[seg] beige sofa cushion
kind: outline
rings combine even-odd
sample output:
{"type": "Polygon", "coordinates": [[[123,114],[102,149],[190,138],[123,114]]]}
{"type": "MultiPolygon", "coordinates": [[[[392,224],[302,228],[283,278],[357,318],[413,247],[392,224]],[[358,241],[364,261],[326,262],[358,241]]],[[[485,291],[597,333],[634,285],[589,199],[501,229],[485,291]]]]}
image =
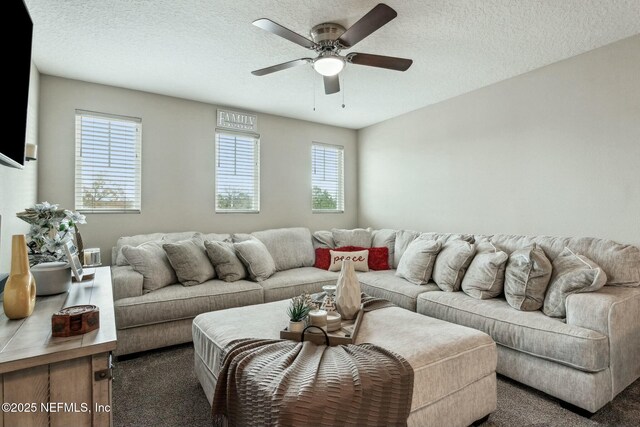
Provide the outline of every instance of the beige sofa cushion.
{"type": "Polygon", "coordinates": [[[219,278],[227,282],[233,282],[245,278],[247,275],[246,270],[244,266],[237,256],[233,243],[221,241],[211,241],[207,240],[204,244],[209,258],[214,267],[219,278]]]}
{"type": "Polygon", "coordinates": [[[215,271],[206,254],[203,242],[197,238],[180,241],[173,243],[164,243],[162,246],[172,267],[174,269],[179,282],[186,286],[193,286],[215,278],[215,271]]]}
{"type": "Polygon", "coordinates": [[[461,292],[452,293],[444,292],[427,292],[418,296],[417,309],[418,313],[480,330],[488,334],[500,345],[587,372],[598,372],[609,368],[609,341],[607,336],[593,330],[567,324],[557,319],[545,316],[540,310],[527,312],[515,310],[502,298],[482,300],[475,299],[461,292]]]}
{"type": "Polygon", "coordinates": [[[147,242],[156,241],[160,241],[164,237],[164,233],[154,233],[150,234],[145,234],[130,236],[126,236],[120,237],[117,241],[115,249],[116,249],[116,257],[113,261],[116,265],[121,266],[129,265],[127,260],[123,253],[122,248],[125,246],[131,246],[135,247],[147,242]]]}
{"type": "Polygon", "coordinates": [[[461,288],[461,284],[465,273],[475,254],[475,246],[468,242],[461,240],[451,240],[444,244],[436,260],[433,272],[433,279],[440,289],[444,291],[451,292],[459,291],[461,288]]]}
{"type": "Polygon", "coordinates": [[[567,296],[574,293],[593,292],[603,287],[606,282],[606,275],[602,269],[595,263],[587,257],[574,253],[571,249],[565,248],[556,258],[553,262],[553,270],[549,286],[546,293],[543,309],[544,314],[551,317],[558,317],[562,318],[566,317],[566,300],[567,296]]]}
{"type": "Polygon", "coordinates": [[[300,268],[277,272],[269,278],[261,282],[260,285],[264,290],[264,298],[265,302],[277,301],[291,298],[306,293],[312,294],[313,293],[321,292],[324,285],[335,285],[339,274],[340,273],[327,271],[313,267],[304,267],[300,268]]]}
{"type": "Polygon", "coordinates": [[[262,287],[257,283],[245,280],[241,280],[231,283],[215,279],[198,285],[187,287],[178,284],[170,285],[156,291],[141,296],[117,300],[114,305],[117,328],[121,329],[130,328],[185,319],[190,319],[202,313],[234,307],[264,303],[262,287]]]}
{"type": "Polygon", "coordinates": [[[551,277],[552,269],[552,265],[546,256],[542,248],[535,244],[526,248],[517,250],[510,255],[506,266],[504,291],[506,300],[510,306],[519,310],[526,311],[530,311],[539,310],[543,305],[547,288],[551,277]]]}
{"type": "Polygon", "coordinates": [[[259,282],[265,280],[275,273],[276,269],[274,261],[265,245],[261,241],[256,238],[252,238],[233,244],[237,255],[246,268],[250,278],[255,281],[259,282]]]}
{"type": "Polygon", "coordinates": [[[178,279],[174,270],[170,263],[162,246],[162,240],[155,242],[148,242],[135,247],[131,246],[123,246],[122,251],[124,256],[133,269],[144,276],[143,287],[146,292],[154,291],[168,285],[177,283],[178,279]]]}
{"type": "Polygon", "coordinates": [[[422,285],[428,283],[431,278],[432,273],[436,258],[442,246],[439,240],[423,240],[417,239],[409,244],[400,261],[396,271],[396,275],[403,278],[416,285],[422,285]]]}
{"type": "Polygon", "coordinates": [[[372,230],[369,228],[366,229],[360,228],[350,230],[346,229],[331,229],[332,235],[336,248],[342,247],[351,246],[366,248],[370,248],[372,243],[372,230]]]}
{"type": "Polygon", "coordinates": [[[431,282],[421,286],[416,286],[405,279],[397,276],[394,270],[383,270],[379,271],[372,271],[365,273],[357,273],[362,292],[368,295],[385,299],[407,310],[416,311],[417,296],[425,292],[440,291],[435,283],[431,282]]]}
{"type": "Polygon", "coordinates": [[[321,230],[319,231],[315,231],[312,236],[313,238],[313,243],[314,249],[319,248],[335,248],[335,242],[333,239],[333,235],[331,231],[327,230],[321,230]]]}
{"type": "Polygon", "coordinates": [[[477,253],[474,257],[465,274],[461,286],[463,291],[468,295],[474,298],[481,299],[487,299],[499,296],[503,292],[505,269],[506,263],[508,259],[508,255],[502,251],[477,253]]]}
{"type": "Polygon", "coordinates": [[[279,271],[302,267],[310,267],[314,265],[315,259],[315,252],[313,246],[311,232],[306,228],[299,227],[297,228],[291,228],[273,229],[255,232],[250,234],[259,240],[265,245],[275,264],[276,271],[279,271]]]}

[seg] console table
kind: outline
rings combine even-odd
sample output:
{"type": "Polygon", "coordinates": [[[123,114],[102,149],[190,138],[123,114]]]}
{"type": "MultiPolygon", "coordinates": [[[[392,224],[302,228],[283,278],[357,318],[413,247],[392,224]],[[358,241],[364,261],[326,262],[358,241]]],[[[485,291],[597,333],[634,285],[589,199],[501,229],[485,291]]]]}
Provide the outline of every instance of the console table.
{"type": "Polygon", "coordinates": [[[72,284],[68,292],[58,295],[38,297],[33,314],[22,320],[8,320],[0,305],[0,400],[2,404],[0,427],[21,426],[112,426],[111,399],[111,353],[116,347],[116,333],[110,267],[101,267],[96,269],[94,279],[72,284]],[[100,314],[100,328],[83,335],[61,338],[51,337],[51,316],[63,307],[90,304],[98,306],[100,314]]]}

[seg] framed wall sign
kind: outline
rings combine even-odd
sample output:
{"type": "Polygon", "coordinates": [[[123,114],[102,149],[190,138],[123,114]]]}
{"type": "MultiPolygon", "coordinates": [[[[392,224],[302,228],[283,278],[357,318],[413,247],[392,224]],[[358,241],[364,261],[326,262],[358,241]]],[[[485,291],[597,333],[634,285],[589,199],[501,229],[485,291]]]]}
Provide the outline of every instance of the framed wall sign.
{"type": "Polygon", "coordinates": [[[216,127],[224,129],[228,129],[245,132],[258,133],[258,126],[257,115],[248,113],[222,109],[217,109],[217,114],[216,127]]]}

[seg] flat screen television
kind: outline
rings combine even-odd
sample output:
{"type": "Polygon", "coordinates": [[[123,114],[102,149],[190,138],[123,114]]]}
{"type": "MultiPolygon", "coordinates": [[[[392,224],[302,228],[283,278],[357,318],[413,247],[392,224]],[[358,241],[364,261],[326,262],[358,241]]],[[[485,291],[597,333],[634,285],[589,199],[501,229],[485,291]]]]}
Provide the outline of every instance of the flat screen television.
{"type": "Polygon", "coordinates": [[[4,138],[0,146],[0,163],[17,168],[23,168],[25,163],[26,129],[31,63],[32,33],[33,25],[28,10],[22,0],[10,0],[3,3],[3,10],[9,9],[5,15],[6,21],[11,23],[11,40],[6,40],[4,58],[10,58],[10,62],[3,67],[3,73],[6,81],[12,87],[5,91],[3,97],[6,105],[11,107],[6,110],[7,117],[5,123],[10,130],[8,138],[4,138]]]}

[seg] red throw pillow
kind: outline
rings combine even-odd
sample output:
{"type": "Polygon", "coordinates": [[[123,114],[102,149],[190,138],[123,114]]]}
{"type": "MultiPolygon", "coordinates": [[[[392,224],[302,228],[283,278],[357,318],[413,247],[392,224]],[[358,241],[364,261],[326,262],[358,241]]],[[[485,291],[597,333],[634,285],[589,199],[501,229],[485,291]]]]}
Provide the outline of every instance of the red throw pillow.
{"type": "Polygon", "coordinates": [[[315,262],[314,267],[325,270],[329,269],[331,262],[330,252],[330,248],[316,248],[315,253],[315,262]]]}
{"type": "MultiPolygon", "coordinates": [[[[368,265],[370,270],[389,270],[390,268],[388,261],[388,247],[380,247],[366,248],[350,246],[345,247],[336,248],[335,250],[348,252],[364,250],[368,250],[369,252],[368,265]]],[[[330,255],[329,257],[329,263],[330,261],[330,255]]]]}

